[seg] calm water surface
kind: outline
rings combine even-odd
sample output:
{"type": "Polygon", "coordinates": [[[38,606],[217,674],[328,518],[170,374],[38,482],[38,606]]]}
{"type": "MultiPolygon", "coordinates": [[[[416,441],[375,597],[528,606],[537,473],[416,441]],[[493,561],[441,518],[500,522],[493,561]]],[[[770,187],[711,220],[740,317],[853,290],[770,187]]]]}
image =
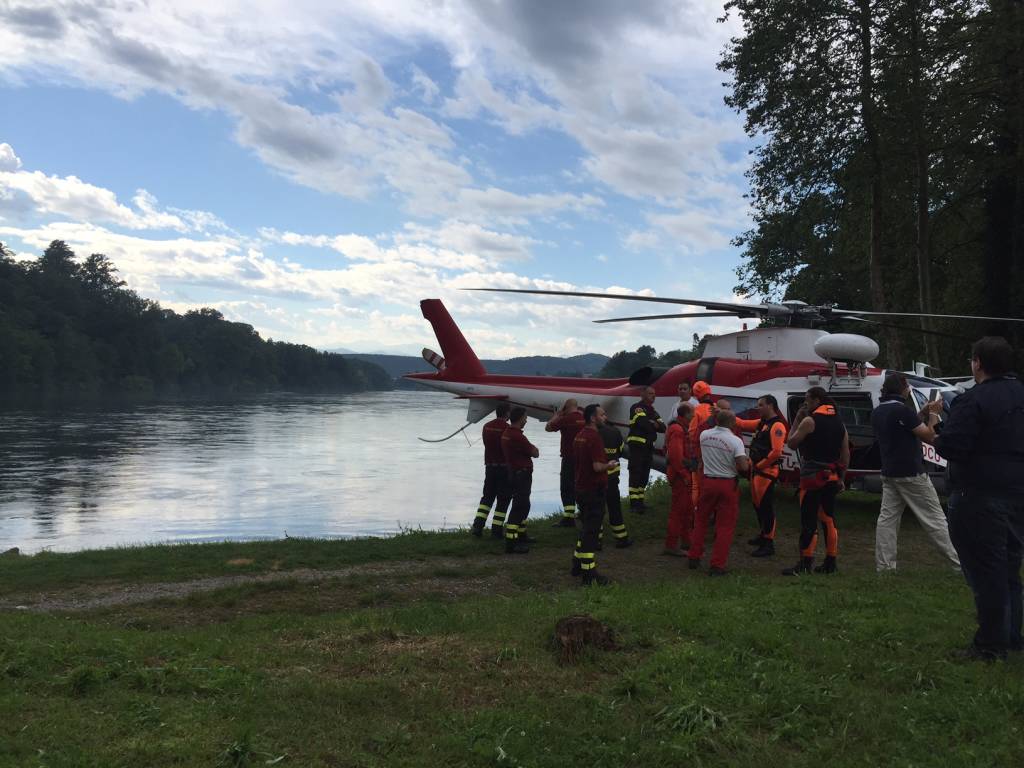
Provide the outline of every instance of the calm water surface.
{"type": "MultiPolygon", "coordinates": [[[[434,392],[392,392],[339,396],[275,396],[235,403],[166,403],[119,409],[0,412],[0,551],[15,546],[29,553],[45,549],[66,551],[135,543],[267,538],[290,536],[343,537],[392,534],[406,527],[440,529],[470,524],[478,502],[483,472],[479,423],[462,434],[442,444],[426,444],[416,437],[440,438],[465,423],[466,403],[434,392]]],[[[558,510],[558,436],[544,432],[542,423],[530,420],[526,433],[542,452],[535,466],[532,515],[558,510]]]]}

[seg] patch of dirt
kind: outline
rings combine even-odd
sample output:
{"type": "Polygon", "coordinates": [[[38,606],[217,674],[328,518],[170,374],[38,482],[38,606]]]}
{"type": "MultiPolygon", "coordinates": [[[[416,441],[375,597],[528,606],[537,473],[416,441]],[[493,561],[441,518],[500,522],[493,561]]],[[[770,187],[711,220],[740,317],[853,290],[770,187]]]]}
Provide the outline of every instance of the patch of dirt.
{"type": "MultiPolygon", "coordinates": [[[[568,530],[542,534],[565,537],[563,547],[536,547],[527,555],[507,556],[499,553],[463,558],[428,558],[421,560],[368,563],[330,570],[273,570],[267,573],[227,575],[179,582],[93,586],[0,598],[0,611],[23,610],[42,613],[64,613],[125,608],[160,601],[159,622],[205,623],[249,613],[278,610],[316,612],[393,604],[428,597],[454,599],[471,594],[509,595],[526,589],[555,591],[574,587],[579,582],[569,574],[574,537],[568,530]],[[206,594],[251,585],[264,588],[204,604],[206,594]],[[197,598],[199,604],[175,605],[184,598],[197,598]],[[308,590],[297,590],[294,585],[308,585],[308,590]]],[[[686,558],[662,556],[662,538],[648,533],[629,548],[620,550],[608,543],[597,557],[599,570],[618,582],[627,583],[706,578],[713,533],[709,534],[701,569],[689,571],[686,558]]],[[[780,515],[775,557],[752,558],[746,541],[757,533],[748,504],[744,506],[731,550],[728,568],[730,573],[779,578],[781,570],[797,560],[797,515],[788,509],[780,515]]],[[[874,525],[862,518],[845,527],[841,507],[838,516],[840,573],[874,572],[874,525]]],[[[914,522],[907,522],[900,534],[900,568],[910,571],[950,567],[914,522]]],[[[647,531],[661,527],[653,520],[643,521],[647,531]]]]}

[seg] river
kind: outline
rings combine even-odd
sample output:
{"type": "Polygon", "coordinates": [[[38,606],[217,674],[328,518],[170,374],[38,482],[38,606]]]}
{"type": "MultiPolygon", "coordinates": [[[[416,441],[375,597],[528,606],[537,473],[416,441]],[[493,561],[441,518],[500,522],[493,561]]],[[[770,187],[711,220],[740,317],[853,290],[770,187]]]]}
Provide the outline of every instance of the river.
{"type": "MultiPolygon", "coordinates": [[[[416,438],[441,438],[464,424],[466,402],[425,390],[330,396],[276,395],[230,403],[176,402],[112,408],[0,411],[0,551],[17,546],[26,554],[43,550],[66,551],[155,542],[192,542],[297,537],[347,537],[394,534],[406,528],[441,529],[470,525],[478,503],[483,473],[480,423],[444,443],[428,444],[416,438]]],[[[545,433],[541,423],[531,420],[525,430],[542,454],[535,464],[532,514],[548,514],[558,510],[558,435],[545,433]]]]}

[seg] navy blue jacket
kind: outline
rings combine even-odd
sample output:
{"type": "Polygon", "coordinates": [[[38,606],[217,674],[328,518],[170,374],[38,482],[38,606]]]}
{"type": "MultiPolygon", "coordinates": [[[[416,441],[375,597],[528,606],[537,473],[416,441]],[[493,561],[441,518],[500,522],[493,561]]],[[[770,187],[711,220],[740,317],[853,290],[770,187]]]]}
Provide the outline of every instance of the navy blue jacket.
{"type": "Polygon", "coordinates": [[[998,496],[1016,496],[1024,494],[1024,385],[1014,377],[1007,376],[986,380],[954,399],[948,416],[934,444],[938,453],[949,462],[948,477],[951,489],[998,496]]]}

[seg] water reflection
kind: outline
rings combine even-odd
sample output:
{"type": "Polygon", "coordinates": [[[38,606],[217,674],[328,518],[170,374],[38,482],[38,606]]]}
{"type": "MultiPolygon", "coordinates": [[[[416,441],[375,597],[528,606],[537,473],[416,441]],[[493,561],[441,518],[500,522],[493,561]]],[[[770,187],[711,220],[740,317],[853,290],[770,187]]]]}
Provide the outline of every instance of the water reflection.
{"type": "MultiPolygon", "coordinates": [[[[466,403],[433,392],[393,392],[331,397],[277,396],[232,403],[171,403],[122,408],[0,412],[0,550],[14,545],[29,553],[44,548],[68,550],[157,541],[294,536],[346,536],[395,533],[403,527],[443,528],[470,523],[483,477],[478,425],[468,430],[472,443],[460,435],[443,444],[424,444],[415,437],[438,437],[463,423],[466,403]]],[[[553,512],[558,508],[558,436],[544,433],[540,423],[530,422],[527,433],[543,452],[535,473],[534,502],[537,512],[553,512]]]]}

